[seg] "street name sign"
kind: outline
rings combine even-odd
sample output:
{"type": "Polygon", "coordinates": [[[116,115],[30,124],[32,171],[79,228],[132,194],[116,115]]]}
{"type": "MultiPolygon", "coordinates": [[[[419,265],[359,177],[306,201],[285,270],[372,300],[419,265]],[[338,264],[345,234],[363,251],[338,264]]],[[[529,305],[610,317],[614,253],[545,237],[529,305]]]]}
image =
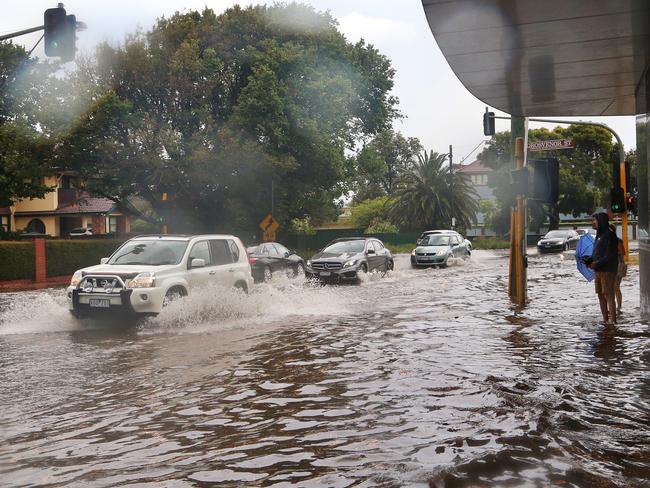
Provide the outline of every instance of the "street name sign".
{"type": "Polygon", "coordinates": [[[569,139],[562,140],[550,140],[530,142],[528,144],[528,151],[537,151],[558,150],[574,148],[575,146],[573,140],[569,139]]]}

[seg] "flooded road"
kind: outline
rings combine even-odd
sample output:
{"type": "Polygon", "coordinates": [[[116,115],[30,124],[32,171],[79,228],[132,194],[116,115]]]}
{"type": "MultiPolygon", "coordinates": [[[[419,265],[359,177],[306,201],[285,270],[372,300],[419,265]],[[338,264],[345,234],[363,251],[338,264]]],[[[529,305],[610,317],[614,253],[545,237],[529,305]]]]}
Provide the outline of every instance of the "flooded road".
{"type": "Polygon", "coordinates": [[[508,258],[501,252],[476,251],[470,261],[446,269],[410,270],[407,256],[397,256],[395,271],[387,278],[372,277],[358,286],[313,287],[289,279],[259,286],[248,296],[215,289],[169,307],[161,316],[130,328],[88,323],[78,324],[68,317],[63,290],[0,295],[0,486],[277,487],[341,487],[574,486],[579,487],[650,486],[650,332],[639,319],[638,271],[633,266],[623,284],[624,314],[615,334],[604,334],[593,286],[578,275],[571,253],[529,257],[529,308],[515,314],[506,296],[508,258]]]}

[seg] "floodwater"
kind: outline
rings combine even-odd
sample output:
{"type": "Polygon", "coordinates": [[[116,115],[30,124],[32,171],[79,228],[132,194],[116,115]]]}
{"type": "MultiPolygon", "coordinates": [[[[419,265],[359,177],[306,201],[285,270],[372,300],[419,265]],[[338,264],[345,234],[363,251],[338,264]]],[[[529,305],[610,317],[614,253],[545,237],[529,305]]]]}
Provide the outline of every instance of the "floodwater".
{"type": "Polygon", "coordinates": [[[593,287],[577,274],[572,253],[529,257],[529,306],[522,312],[513,311],[507,299],[507,257],[501,252],[476,251],[471,260],[446,269],[410,270],[407,256],[398,256],[395,271],[387,278],[372,277],[358,286],[317,287],[286,279],[259,286],[248,296],[212,289],[170,306],[161,316],[138,325],[77,323],[67,316],[63,290],[0,295],[0,486],[277,487],[481,487],[505,486],[620,487],[650,486],[650,332],[639,319],[638,272],[633,266],[623,284],[624,314],[614,334],[604,333],[593,287]]]}

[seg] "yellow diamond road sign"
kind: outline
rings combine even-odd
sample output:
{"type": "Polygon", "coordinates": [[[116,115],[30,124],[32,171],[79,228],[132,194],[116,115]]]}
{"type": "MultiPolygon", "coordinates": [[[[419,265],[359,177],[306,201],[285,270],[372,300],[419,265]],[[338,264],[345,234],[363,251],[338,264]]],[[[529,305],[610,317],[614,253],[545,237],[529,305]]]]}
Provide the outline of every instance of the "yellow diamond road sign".
{"type": "Polygon", "coordinates": [[[275,233],[280,226],[278,222],[274,218],[270,212],[262,221],[259,226],[264,232],[275,233]]]}

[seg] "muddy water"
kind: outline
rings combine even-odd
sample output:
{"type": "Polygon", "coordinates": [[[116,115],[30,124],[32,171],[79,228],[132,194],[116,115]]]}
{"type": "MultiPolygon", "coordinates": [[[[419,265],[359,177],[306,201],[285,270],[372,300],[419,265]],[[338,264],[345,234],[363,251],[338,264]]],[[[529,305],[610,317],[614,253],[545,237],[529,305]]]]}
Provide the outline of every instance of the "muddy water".
{"type": "Polygon", "coordinates": [[[75,323],[68,317],[62,290],[0,296],[0,486],[196,486],[349,487],[554,486],[650,486],[650,333],[638,317],[638,274],[634,267],[624,282],[624,315],[615,334],[603,334],[593,288],[576,273],[571,254],[530,257],[530,306],[521,314],[511,310],[505,296],[507,259],[500,253],[477,252],[469,262],[441,270],[410,270],[407,256],[400,256],[390,277],[366,279],[360,286],[312,287],[288,279],[257,287],[248,297],[213,289],[171,307],[156,319],[132,327],[124,324],[75,323]]]}

